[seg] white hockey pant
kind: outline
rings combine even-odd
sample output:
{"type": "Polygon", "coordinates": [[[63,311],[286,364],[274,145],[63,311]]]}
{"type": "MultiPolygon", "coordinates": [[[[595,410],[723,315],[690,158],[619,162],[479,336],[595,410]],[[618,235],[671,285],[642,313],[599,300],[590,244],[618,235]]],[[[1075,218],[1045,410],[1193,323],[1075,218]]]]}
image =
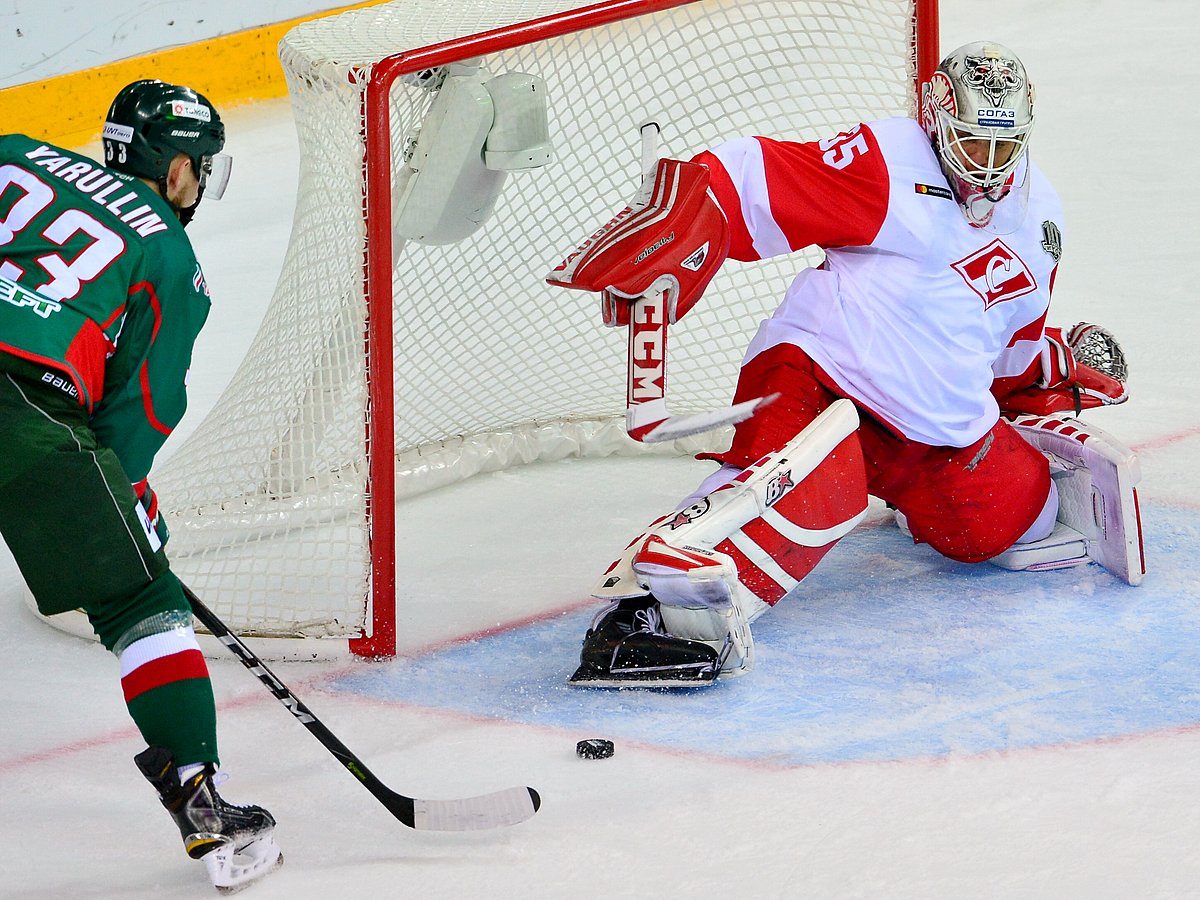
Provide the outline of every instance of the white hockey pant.
{"type": "Polygon", "coordinates": [[[594,594],[607,600],[651,594],[660,602],[664,628],[674,636],[708,642],[723,654],[722,673],[733,674],[748,671],[754,662],[750,623],[794,588],[830,548],[861,521],[867,510],[866,476],[857,434],[858,418],[854,405],[845,400],[836,402],[779,451],[767,455],[742,472],[725,467],[729,480],[704,494],[690,496],[683,506],[652,524],[606,572],[594,594]]]}
{"type": "Polygon", "coordinates": [[[1042,540],[1019,544],[989,561],[1003,568],[1034,571],[1075,566],[1092,560],[1131,585],[1139,584],[1146,572],[1139,504],[1136,487],[1141,477],[1137,456],[1116,439],[1092,425],[1073,418],[1023,416],[1012,423],[1022,437],[1047,456],[1059,498],[1057,521],[1051,534],[1042,540]]]}

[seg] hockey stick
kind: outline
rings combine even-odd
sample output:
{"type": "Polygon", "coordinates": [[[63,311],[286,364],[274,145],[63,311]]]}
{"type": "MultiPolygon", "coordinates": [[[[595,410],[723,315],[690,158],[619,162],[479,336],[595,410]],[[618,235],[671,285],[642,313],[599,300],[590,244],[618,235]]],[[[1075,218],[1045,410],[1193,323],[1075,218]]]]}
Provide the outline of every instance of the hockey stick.
{"type": "Polygon", "coordinates": [[[197,619],[235,655],[270,691],[383,806],[405,825],[418,830],[459,831],[478,830],[516,824],[530,818],[540,807],[540,795],[531,787],[516,787],[489,794],[455,800],[421,800],[396,793],[384,785],[349,748],[344,745],[266,666],[187,586],[183,585],[184,592],[197,619]]]}
{"type": "MultiPolygon", "coordinates": [[[[658,289],[656,281],[645,294],[633,303],[628,330],[628,356],[626,430],[633,439],[646,443],[674,440],[743,421],[777,398],[775,394],[740,403],[723,409],[687,416],[674,416],[668,411],[666,398],[667,288],[658,289]]],[[[657,122],[649,121],[641,126],[641,158],[643,179],[653,178],[658,161],[657,144],[660,127],[657,122]]]]}

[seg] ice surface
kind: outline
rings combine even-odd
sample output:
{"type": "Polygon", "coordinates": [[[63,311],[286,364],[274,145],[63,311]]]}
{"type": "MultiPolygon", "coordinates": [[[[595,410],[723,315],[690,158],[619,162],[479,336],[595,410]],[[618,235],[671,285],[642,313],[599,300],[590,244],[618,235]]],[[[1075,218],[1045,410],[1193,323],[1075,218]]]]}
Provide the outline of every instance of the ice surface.
{"type": "MultiPolygon", "coordinates": [[[[942,12],[943,48],[986,36],[1018,50],[1039,87],[1034,152],[1061,192],[1069,221],[1052,320],[1101,322],[1122,339],[1131,361],[1133,401],[1091,418],[1140,452],[1150,574],[1137,590],[1118,584],[1098,569],[1029,575],[955,565],[910,545],[875,512],[867,526],[839,545],[797,597],[759,622],[757,671],[692,693],[583,691],[563,686],[590,612],[590,579],[651,513],[689,490],[708,468],[689,459],[552,463],[486,476],[408,502],[400,528],[411,549],[400,590],[402,656],[390,664],[276,664],[278,674],[392,789],[418,797],[453,798],[529,783],[545,800],[533,821],[497,832],[421,834],[397,824],[234,660],[213,660],[229,799],[264,804],[276,815],[287,864],[247,898],[356,896],[450,898],[1195,897],[1200,880],[1200,571],[1200,395],[1193,389],[1199,312],[1193,280],[1200,187],[1189,171],[1200,134],[1186,73],[1200,8],[1185,0],[944,3],[942,12]],[[573,744],[583,737],[613,738],[617,755],[604,761],[579,761],[573,744]]],[[[97,646],[44,627],[24,608],[14,563],[0,550],[0,679],[7,711],[0,741],[0,896],[19,898],[212,897],[201,867],[184,858],[172,826],[131,761],[142,746],[123,708],[115,660],[97,646]]],[[[287,103],[268,103],[228,115],[235,176],[225,200],[206,205],[191,230],[217,303],[197,350],[186,435],[220,393],[250,340],[280,268],[290,226],[296,151],[287,103]]]]}

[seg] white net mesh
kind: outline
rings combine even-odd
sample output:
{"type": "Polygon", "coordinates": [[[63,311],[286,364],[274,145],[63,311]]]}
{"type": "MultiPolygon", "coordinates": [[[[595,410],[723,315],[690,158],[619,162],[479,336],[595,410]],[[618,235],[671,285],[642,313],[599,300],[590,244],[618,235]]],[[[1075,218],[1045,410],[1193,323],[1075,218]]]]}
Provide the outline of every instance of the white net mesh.
{"type": "MultiPolygon", "coordinates": [[[[560,34],[544,28],[532,43],[483,56],[482,65],[493,75],[518,70],[546,80],[555,161],[545,169],[509,174],[494,215],[472,237],[451,246],[405,245],[393,273],[397,494],[399,498],[478,472],[536,459],[641,451],[623,435],[625,335],[600,327],[596,300],[543,284],[550,267],[625,204],[636,188],[639,170],[637,125],[651,114],[664,123],[661,155],[685,157],[730,137],[754,133],[800,140],[829,136],[859,121],[912,111],[911,0],[711,0],[684,4],[592,29],[560,34]]],[[[173,566],[239,632],[286,635],[354,634],[363,623],[368,598],[365,320],[362,93],[379,61],[390,55],[585,6],[563,0],[407,0],[301,24],[280,45],[302,150],[298,202],[291,242],[274,299],[246,360],[219,405],[155,478],[173,530],[173,566]]],[[[728,404],[745,343],[797,271],[817,258],[798,254],[769,264],[726,264],[697,308],[671,334],[669,399],[673,413],[697,412],[728,404]]],[[[391,88],[390,133],[394,165],[431,102],[431,93],[398,80],[391,88]]]]}

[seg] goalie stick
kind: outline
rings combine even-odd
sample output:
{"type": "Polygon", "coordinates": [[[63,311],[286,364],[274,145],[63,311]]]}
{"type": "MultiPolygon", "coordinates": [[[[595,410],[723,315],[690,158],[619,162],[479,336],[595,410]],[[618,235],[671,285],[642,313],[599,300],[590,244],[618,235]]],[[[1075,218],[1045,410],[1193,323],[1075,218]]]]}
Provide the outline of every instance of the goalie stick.
{"type": "MultiPolygon", "coordinates": [[[[674,416],[668,410],[666,397],[667,289],[655,281],[645,294],[633,303],[628,328],[628,358],[626,430],[633,439],[646,443],[674,440],[744,421],[759,409],[777,398],[777,394],[746,401],[727,408],[686,416],[674,416]]],[[[660,127],[654,120],[640,125],[642,179],[653,179],[658,160],[657,144],[660,127]]]]}
{"type": "Polygon", "coordinates": [[[481,830],[520,823],[535,814],[540,806],[540,795],[531,787],[516,787],[484,795],[454,800],[423,800],[402,795],[387,788],[266,666],[185,584],[183,590],[197,619],[235,655],[270,691],[390,813],[407,826],[420,830],[457,831],[481,830]]]}

